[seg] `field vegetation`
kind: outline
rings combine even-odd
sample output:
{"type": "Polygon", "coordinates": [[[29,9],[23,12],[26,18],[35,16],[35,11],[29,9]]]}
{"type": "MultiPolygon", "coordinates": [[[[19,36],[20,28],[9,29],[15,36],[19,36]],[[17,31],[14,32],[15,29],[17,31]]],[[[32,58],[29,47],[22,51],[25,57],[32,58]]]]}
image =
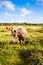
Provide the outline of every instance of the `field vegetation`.
{"type": "Polygon", "coordinates": [[[26,29],[28,32],[28,37],[25,41],[25,46],[24,44],[23,48],[21,48],[20,43],[18,40],[18,38],[15,43],[12,43],[12,40],[11,31],[6,30],[5,26],[7,25],[0,25],[0,65],[43,65],[43,25],[39,24],[41,25],[36,24],[38,25],[31,25],[33,24],[29,25],[28,23],[28,26],[25,22],[25,24],[20,25],[22,24],[17,24],[13,25],[13,23],[12,26],[14,26],[14,30],[15,29],[19,26],[21,26],[25,28],[26,28],[26,29]]]}

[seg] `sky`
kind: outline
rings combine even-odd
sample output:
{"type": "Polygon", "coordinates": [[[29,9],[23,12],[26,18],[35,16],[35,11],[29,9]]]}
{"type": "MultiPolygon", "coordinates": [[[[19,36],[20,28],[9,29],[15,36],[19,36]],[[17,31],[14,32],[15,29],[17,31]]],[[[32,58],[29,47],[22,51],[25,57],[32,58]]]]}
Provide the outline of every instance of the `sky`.
{"type": "Polygon", "coordinates": [[[0,23],[25,23],[23,22],[32,23],[39,23],[37,24],[42,23],[43,25],[43,0],[0,0],[0,23]]]}

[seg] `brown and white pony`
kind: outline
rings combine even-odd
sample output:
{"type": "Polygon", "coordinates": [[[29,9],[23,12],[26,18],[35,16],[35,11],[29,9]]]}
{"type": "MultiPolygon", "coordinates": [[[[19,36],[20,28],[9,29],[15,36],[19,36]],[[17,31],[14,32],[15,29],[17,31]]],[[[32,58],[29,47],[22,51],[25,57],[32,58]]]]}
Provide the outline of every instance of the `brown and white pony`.
{"type": "Polygon", "coordinates": [[[7,30],[11,30],[12,38],[12,42],[13,40],[14,44],[17,38],[19,39],[21,45],[25,44],[24,43],[24,40],[28,37],[28,33],[27,33],[26,29],[22,28],[23,27],[19,27],[16,29],[14,31],[12,26],[6,26],[6,27],[7,30]]]}

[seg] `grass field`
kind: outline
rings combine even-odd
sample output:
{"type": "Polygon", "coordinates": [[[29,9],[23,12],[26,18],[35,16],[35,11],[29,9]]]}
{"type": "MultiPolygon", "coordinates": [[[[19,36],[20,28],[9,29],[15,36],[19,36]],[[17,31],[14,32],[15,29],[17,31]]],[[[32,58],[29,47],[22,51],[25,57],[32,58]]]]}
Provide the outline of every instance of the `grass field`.
{"type": "Polygon", "coordinates": [[[7,30],[6,31],[5,25],[1,25],[3,26],[0,26],[0,65],[43,65],[43,25],[14,25],[14,29],[18,27],[18,26],[22,26],[22,27],[26,28],[26,29],[28,32],[28,37],[25,41],[25,45],[23,47],[23,49],[22,49],[18,40],[17,39],[14,45],[11,41],[12,38],[11,33],[11,32],[7,30]]]}

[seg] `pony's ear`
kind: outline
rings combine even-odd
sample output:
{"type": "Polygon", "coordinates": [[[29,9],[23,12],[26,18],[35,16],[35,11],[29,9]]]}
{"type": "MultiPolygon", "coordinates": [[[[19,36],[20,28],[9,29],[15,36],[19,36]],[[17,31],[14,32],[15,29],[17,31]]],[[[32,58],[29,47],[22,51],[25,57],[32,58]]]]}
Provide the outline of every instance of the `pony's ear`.
{"type": "Polygon", "coordinates": [[[16,30],[13,31],[16,32],[16,30]]]}

